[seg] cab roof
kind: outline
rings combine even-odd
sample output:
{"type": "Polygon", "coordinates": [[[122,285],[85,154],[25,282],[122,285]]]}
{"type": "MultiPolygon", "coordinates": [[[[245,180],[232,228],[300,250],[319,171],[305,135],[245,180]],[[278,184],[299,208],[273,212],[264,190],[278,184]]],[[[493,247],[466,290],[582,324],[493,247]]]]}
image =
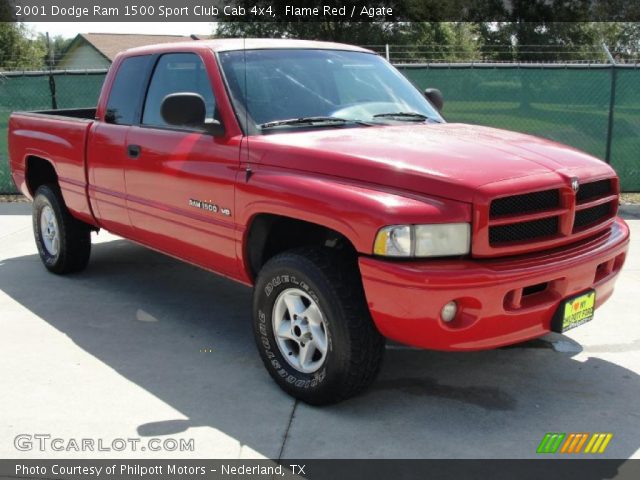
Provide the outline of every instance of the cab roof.
{"type": "Polygon", "coordinates": [[[176,49],[194,48],[199,49],[208,49],[218,52],[239,50],[276,49],[317,49],[351,51],[356,51],[370,53],[375,53],[363,48],[351,45],[338,43],[306,40],[280,39],[230,38],[223,39],[201,40],[187,43],[183,42],[167,43],[156,45],[150,45],[126,50],[126,55],[135,54],[140,54],[170,51],[176,49]]]}

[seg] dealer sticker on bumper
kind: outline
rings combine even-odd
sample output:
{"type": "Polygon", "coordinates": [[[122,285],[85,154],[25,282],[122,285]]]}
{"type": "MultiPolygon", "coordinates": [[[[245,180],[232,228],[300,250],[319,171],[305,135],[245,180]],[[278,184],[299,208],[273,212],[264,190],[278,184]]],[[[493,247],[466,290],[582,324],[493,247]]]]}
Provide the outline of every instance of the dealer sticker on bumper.
{"type": "Polygon", "coordinates": [[[579,296],[564,301],[561,305],[554,323],[553,330],[562,333],[581,325],[593,319],[595,307],[595,292],[593,290],[579,296]]]}

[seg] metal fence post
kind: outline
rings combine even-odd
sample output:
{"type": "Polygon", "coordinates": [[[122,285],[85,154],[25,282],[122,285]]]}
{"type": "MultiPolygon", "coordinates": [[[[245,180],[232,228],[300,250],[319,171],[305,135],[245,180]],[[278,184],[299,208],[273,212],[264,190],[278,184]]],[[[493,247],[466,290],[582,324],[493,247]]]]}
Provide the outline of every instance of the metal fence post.
{"type": "Polygon", "coordinates": [[[602,44],[604,50],[611,65],[610,105],[609,109],[606,144],[605,159],[607,164],[611,164],[611,151],[613,131],[614,121],[615,105],[616,89],[617,71],[616,62],[614,58],[611,54],[605,43],[602,44]]]}
{"type": "Polygon", "coordinates": [[[389,44],[385,44],[385,56],[387,61],[390,61],[390,55],[389,44]]]}
{"type": "Polygon", "coordinates": [[[49,85],[51,97],[51,105],[53,110],[57,110],[56,88],[55,79],[53,73],[53,62],[54,56],[50,41],[49,34],[50,33],[46,32],[46,37],[48,53],[49,61],[49,85]]]}

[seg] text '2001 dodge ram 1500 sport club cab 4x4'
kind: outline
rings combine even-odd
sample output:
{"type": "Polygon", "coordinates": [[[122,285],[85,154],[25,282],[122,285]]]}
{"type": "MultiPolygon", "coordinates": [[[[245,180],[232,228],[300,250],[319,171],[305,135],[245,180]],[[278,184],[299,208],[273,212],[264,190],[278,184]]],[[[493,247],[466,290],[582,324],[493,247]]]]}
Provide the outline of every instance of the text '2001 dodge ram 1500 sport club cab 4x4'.
{"type": "Polygon", "coordinates": [[[381,364],[386,338],[422,348],[463,351],[495,348],[566,330],[592,319],[594,310],[610,296],[628,248],[628,227],[617,215],[620,182],[608,164],[571,148],[535,137],[485,127],[446,123],[441,116],[442,98],[435,89],[422,94],[385,60],[366,50],[346,45],[306,41],[231,39],[142,47],[119,54],[107,75],[97,108],[12,114],[10,121],[10,160],[15,184],[33,200],[33,226],[39,254],[48,270],[59,274],[83,270],[90,256],[90,231],[103,229],[254,287],[253,318],[257,346],[268,372],[285,391],[313,405],[334,402],[356,394],[373,381],[381,364]]]}

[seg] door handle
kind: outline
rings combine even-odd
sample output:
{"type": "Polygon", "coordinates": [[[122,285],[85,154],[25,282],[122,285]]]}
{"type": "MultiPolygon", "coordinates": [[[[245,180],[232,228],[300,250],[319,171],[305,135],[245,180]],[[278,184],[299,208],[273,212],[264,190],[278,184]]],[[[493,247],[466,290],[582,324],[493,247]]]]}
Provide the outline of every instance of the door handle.
{"type": "Polygon", "coordinates": [[[128,145],[127,148],[127,153],[130,158],[135,159],[139,158],[139,157],[141,153],[141,149],[139,145],[128,145]]]}

